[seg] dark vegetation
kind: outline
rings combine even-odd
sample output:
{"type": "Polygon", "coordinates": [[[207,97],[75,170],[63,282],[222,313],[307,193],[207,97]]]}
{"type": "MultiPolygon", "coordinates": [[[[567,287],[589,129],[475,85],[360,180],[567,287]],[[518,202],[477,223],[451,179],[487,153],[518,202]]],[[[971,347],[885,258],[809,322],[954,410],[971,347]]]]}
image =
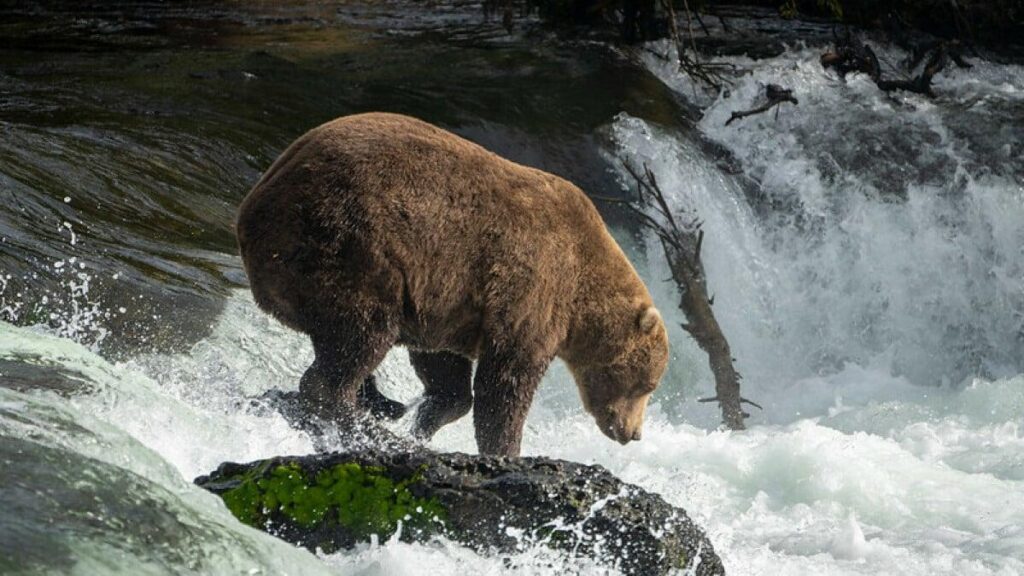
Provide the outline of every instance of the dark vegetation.
{"type": "Polygon", "coordinates": [[[894,37],[905,35],[909,31],[920,31],[945,40],[955,39],[967,45],[979,45],[996,48],[1006,45],[1018,45],[1024,42],[1024,3],[1019,0],[894,0],[754,0],[750,1],[710,0],[487,0],[489,14],[501,11],[506,22],[510,22],[516,13],[536,12],[540,17],[554,24],[566,26],[611,28],[619,31],[622,40],[632,43],[669,37],[672,25],[669,18],[672,12],[685,13],[689,25],[707,33],[706,18],[714,18],[727,28],[728,23],[722,12],[737,6],[752,6],[777,10],[781,16],[789,18],[806,17],[827,19],[840,24],[882,31],[894,37]]]}

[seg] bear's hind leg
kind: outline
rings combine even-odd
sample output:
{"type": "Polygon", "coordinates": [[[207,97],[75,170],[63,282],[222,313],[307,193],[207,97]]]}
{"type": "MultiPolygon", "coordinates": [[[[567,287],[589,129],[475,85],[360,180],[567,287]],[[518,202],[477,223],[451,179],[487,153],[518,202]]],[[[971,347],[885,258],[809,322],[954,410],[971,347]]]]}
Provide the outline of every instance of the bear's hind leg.
{"type": "Polygon", "coordinates": [[[387,314],[335,314],[328,330],[317,330],[311,334],[316,359],[300,380],[299,396],[307,413],[343,425],[354,423],[365,414],[365,410],[360,404],[360,390],[397,340],[398,336],[397,322],[389,321],[387,314]],[[366,321],[372,318],[377,322],[366,321]]]}
{"type": "Polygon", "coordinates": [[[424,384],[424,399],[417,411],[413,434],[424,439],[429,439],[442,427],[460,418],[469,412],[473,404],[471,381],[472,375],[472,362],[467,358],[447,352],[424,352],[410,351],[410,360],[419,378],[424,384]]]}

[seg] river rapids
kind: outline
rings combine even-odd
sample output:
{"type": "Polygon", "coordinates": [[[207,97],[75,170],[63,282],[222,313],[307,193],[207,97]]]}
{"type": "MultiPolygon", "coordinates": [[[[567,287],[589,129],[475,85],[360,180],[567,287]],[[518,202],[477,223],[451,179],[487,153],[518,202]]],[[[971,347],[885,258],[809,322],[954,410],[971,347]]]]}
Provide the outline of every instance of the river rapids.
{"type": "MultiPolygon", "coordinates": [[[[743,395],[759,403],[743,432],[722,431],[715,406],[695,401],[714,393],[706,358],[679,326],[678,295],[655,237],[611,213],[612,230],[639,269],[669,325],[673,352],[670,369],[649,410],[643,440],[623,447],[604,437],[583,410],[568,370],[556,363],[545,378],[526,424],[523,453],[597,464],[685,509],[704,527],[731,574],[1024,575],[1024,66],[974,59],[971,70],[949,69],[936,78],[937,98],[881,92],[864,76],[840,80],[817,64],[823,45],[797,45],[769,58],[718,57],[739,69],[727,94],[707,92],[658,56],[671,50],[661,43],[617,62],[682,113],[700,108],[689,122],[670,121],[641,104],[594,109],[561,151],[564,165],[592,162],[607,189],[626,196],[631,184],[620,162],[647,163],[675,208],[705,222],[704,258],[715,309],[743,377],[743,395]],[[724,126],[732,111],[752,107],[768,82],[792,88],[800,103],[724,126]],[[597,152],[580,161],[577,142],[591,142],[597,152]]],[[[152,119],[126,124],[117,108],[120,94],[165,88],[99,81],[88,90],[110,114],[86,113],[73,84],[47,87],[8,51],[0,76],[0,198],[0,299],[0,572],[37,574],[532,574],[597,573],[603,568],[527,545],[513,556],[482,555],[442,539],[425,545],[379,540],[336,555],[312,554],[237,523],[217,498],[190,483],[222,462],[312,452],[312,439],[253,398],[270,388],[293,389],[312,358],[309,342],[257,310],[244,284],[229,228],[233,207],[277,152],[318,115],[289,117],[289,128],[236,123],[229,112],[181,112],[179,101],[156,102],[152,119]],[[168,347],[118,344],[126,331],[151,344],[175,326],[179,334],[168,347]]],[[[461,115],[433,109],[421,114],[486,144],[545,132],[513,111],[501,119],[482,112],[493,95],[481,92],[461,115]]],[[[312,82],[303,74],[273,76],[266,59],[288,57],[286,47],[248,56],[225,74],[203,60],[188,77],[249,87],[262,80],[312,82]]],[[[403,350],[394,350],[379,370],[381,387],[392,397],[413,402],[421,391],[403,350]]],[[[475,452],[470,417],[440,431],[431,449],[475,452]]],[[[411,88],[395,111],[411,111],[438,86],[411,88]]],[[[312,85],[343,101],[322,113],[345,112],[356,96],[312,85]]],[[[545,148],[524,146],[519,160],[544,166],[545,148]]],[[[362,85],[364,109],[392,78],[362,85]]],[[[246,88],[237,106],[259,108],[257,88],[246,88]]],[[[265,110],[281,109],[289,97],[272,93],[265,110]]],[[[142,68],[165,47],[124,64],[142,68]]],[[[880,46],[885,61],[896,62],[907,55],[880,46]]],[[[504,72],[529,76],[530,61],[504,72]]],[[[553,48],[561,67],[578,65],[553,48]]],[[[537,91],[550,84],[530,75],[537,91]]],[[[320,110],[319,100],[294,104],[320,110]]]]}

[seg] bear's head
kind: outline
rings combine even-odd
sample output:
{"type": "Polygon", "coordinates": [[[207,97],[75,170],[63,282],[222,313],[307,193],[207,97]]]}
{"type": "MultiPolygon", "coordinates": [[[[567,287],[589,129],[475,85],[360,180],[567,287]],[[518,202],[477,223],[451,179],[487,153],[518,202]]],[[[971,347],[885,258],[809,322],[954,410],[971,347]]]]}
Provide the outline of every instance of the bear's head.
{"type": "Polygon", "coordinates": [[[639,311],[631,310],[620,334],[608,334],[609,338],[614,339],[618,353],[610,358],[570,366],[578,386],[584,407],[594,418],[604,434],[622,444],[640,439],[646,406],[651,395],[658,385],[666,369],[669,353],[667,333],[662,319],[657,309],[652,306],[644,306],[639,311]]]}

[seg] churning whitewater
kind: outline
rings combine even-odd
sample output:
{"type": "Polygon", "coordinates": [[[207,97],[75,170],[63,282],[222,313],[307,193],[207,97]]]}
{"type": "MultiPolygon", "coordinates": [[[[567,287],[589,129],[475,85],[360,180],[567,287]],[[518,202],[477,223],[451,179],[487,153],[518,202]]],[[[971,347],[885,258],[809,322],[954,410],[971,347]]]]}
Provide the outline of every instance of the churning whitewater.
{"type": "MultiPolygon", "coordinates": [[[[865,77],[840,81],[817,64],[821,49],[796,48],[767,60],[727,59],[747,72],[725,96],[709,96],[653,55],[644,64],[681,97],[707,108],[695,134],[683,134],[622,113],[606,128],[608,158],[648,164],[675,206],[705,222],[705,262],[718,316],[744,377],[744,395],[760,403],[744,432],[719,431],[715,407],[695,402],[714,389],[706,358],[679,327],[678,296],[655,238],[617,231],[666,318],[674,353],[669,370],[648,411],[643,440],[622,447],[597,432],[564,365],[551,368],[527,421],[522,453],[595,463],[687,510],[707,531],[730,574],[1024,575],[1024,123],[1024,68],[979,61],[972,71],[948,70],[936,83],[939,99],[879,92],[865,77]],[[801,104],[724,126],[731,111],[747,108],[768,82],[792,87],[801,104]]],[[[72,296],[78,307],[57,330],[0,324],[0,369],[7,377],[15,362],[39,366],[65,389],[41,395],[0,386],[0,433],[4,463],[39,485],[7,500],[26,558],[74,557],[74,572],[312,574],[596,573],[603,569],[529,545],[511,558],[483,556],[444,540],[429,544],[378,542],[320,558],[237,523],[217,498],[190,483],[222,462],[312,452],[312,440],[254,398],[269,388],[293,389],[313,356],[307,340],[258,311],[246,290],[233,292],[210,334],[182,354],[144,354],[113,363],[90,348],[104,315],[91,307],[87,285],[72,296]],[[148,514],[125,524],[117,503],[129,510],[144,504],[148,514]],[[53,536],[50,518],[60,518],[61,534],[53,536]]],[[[378,372],[383,390],[394,398],[413,402],[421,389],[403,351],[393,351],[378,372]]],[[[439,431],[429,447],[448,451],[476,451],[470,417],[439,431]]],[[[5,306],[14,306],[18,297],[4,293],[5,306]]],[[[904,55],[882,52],[892,62],[904,55]]]]}

